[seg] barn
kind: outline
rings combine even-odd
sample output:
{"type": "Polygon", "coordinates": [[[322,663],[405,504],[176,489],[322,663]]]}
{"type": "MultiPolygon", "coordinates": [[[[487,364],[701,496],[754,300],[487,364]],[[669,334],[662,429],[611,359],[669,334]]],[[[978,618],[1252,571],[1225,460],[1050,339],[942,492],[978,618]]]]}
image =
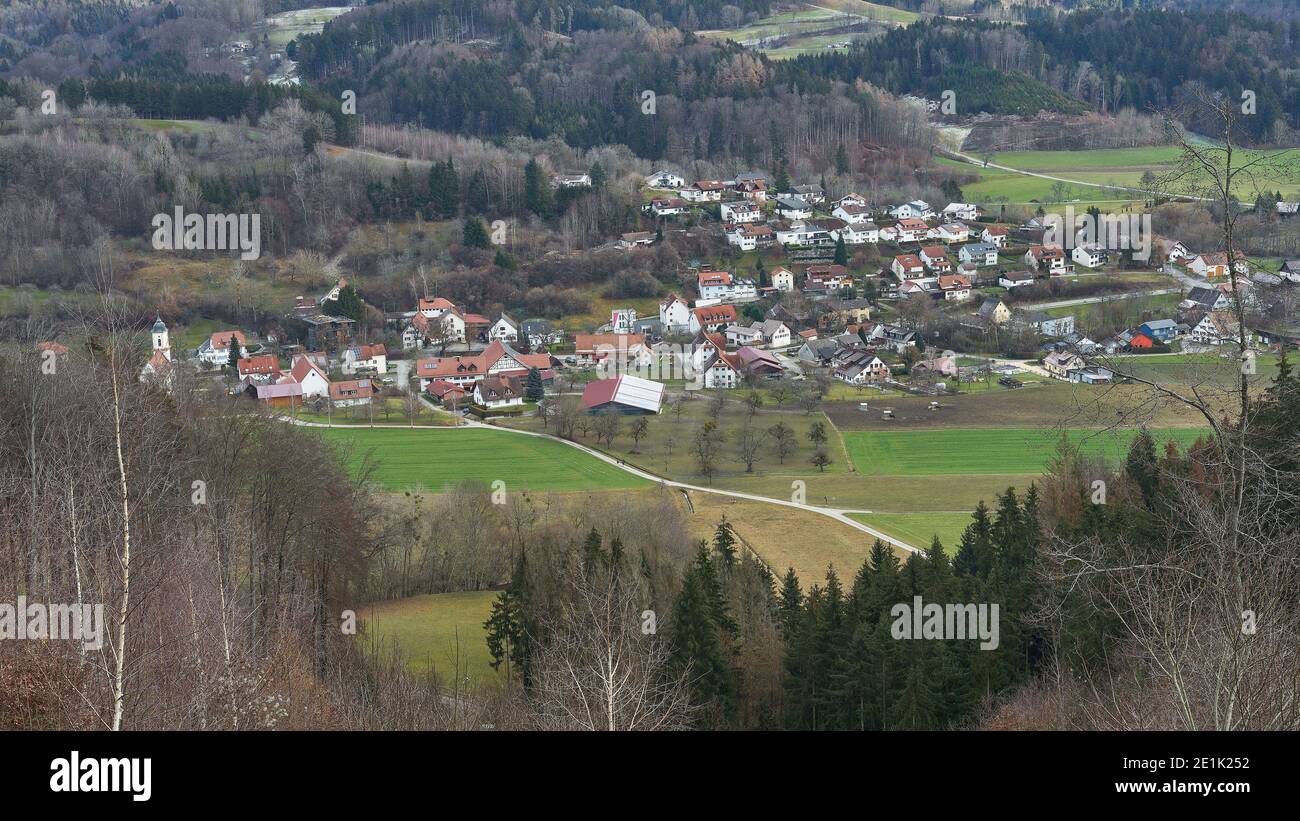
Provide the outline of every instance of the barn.
{"type": "Polygon", "coordinates": [[[640,414],[658,414],[661,409],[665,386],[661,383],[629,375],[621,375],[591,382],[584,389],[582,400],[584,407],[593,412],[614,412],[631,415],[640,414]]]}

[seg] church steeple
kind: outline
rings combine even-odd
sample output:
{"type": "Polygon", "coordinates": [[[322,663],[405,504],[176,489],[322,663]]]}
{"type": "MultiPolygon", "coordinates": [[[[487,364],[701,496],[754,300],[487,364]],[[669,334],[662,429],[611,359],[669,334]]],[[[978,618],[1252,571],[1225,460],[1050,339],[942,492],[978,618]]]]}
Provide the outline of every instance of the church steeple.
{"type": "Polygon", "coordinates": [[[152,342],[153,350],[160,353],[169,361],[171,360],[171,354],[169,342],[169,333],[166,325],[164,324],[159,315],[152,327],[152,342]]]}

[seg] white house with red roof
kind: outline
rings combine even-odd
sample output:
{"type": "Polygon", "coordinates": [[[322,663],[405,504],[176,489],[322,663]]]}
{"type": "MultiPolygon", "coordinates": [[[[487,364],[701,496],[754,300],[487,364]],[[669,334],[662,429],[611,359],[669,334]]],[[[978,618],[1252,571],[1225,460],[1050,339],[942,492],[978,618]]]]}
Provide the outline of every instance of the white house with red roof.
{"type": "Polygon", "coordinates": [[[895,226],[898,236],[898,242],[917,242],[922,241],[928,237],[929,227],[921,218],[905,218],[899,220],[895,226]]]}
{"type": "Polygon", "coordinates": [[[925,265],[920,256],[909,254],[903,254],[895,257],[891,264],[890,269],[899,280],[908,279],[925,276],[925,265]]]}
{"type": "Polygon", "coordinates": [[[198,350],[196,356],[201,362],[218,367],[228,364],[232,340],[238,345],[238,358],[247,357],[246,339],[243,333],[237,330],[225,330],[212,333],[201,345],[198,350]]]}
{"type": "Polygon", "coordinates": [[[350,375],[363,372],[382,374],[387,373],[387,356],[385,346],[381,343],[375,343],[349,347],[343,351],[340,367],[343,373],[350,375]]]}
{"type": "MultiPolygon", "coordinates": [[[[525,377],[533,367],[541,371],[544,379],[554,377],[550,374],[551,358],[549,354],[522,354],[500,340],[494,340],[484,351],[476,355],[442,357],[420,360],[416,365],[416,376],[420,379],[421,391],[426,390],[430,383],[439,379],[463,386],[470,386],[486,376],[491,375],[525,377]]],[[[634,335],[610,335],[625,338],[634,335]]]]}
{"type": "Polygon", "coordinates": [[[981,235],[982,242],[993,244],[1000,249],[1006,246],[1009,236],[1009,230],[1001,226],[989,226],[984,229],[981,235]]]}
{"type": "Polygon", "coordinates": [[[736,323],[738,319],[738,313],[735,307],[731,304],[700,306],[693,309],[690,320],[689,330],[695,334],[702,330],[711,332],[716,331],[720,328],[736,323]]]}
{"type": "Polygon", "coordinates": [[[698,272],[697,287],[699,298],[697,305],[702,303],[715,304],[722,302],[749,301],[758,298],[757,288],[753,280],[733,276],[730,272],[706,270],[698,272]]]}
{"type": "Polygon", "coordinates": [[[301,396],[305,399],[328,396],[330,391],[330,383],[327,372],[312,357],[300,354],[294,358],[290,373],[286,379],[300,385],[302,390],[301,396]]]}

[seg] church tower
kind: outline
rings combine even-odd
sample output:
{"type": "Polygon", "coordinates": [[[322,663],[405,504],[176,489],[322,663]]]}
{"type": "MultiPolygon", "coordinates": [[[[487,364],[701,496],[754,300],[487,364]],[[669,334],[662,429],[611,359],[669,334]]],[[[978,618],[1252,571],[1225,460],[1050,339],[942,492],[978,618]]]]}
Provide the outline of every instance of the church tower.
{"type": "Polygon", "coordinates": [[[168,329],[159,315],[152,327],[152,345],[155,352],[161,353],[163,357],[169,361],[171,360],[171,354],[168,329]]]}

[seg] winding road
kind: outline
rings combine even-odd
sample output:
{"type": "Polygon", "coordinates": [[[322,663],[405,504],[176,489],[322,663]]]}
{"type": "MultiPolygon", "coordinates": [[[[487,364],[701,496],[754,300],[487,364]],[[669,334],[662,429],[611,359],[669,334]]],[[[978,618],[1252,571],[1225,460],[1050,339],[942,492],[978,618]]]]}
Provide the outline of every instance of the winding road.
{"type": "Polygon", "coordinates": [[[348,425],[331,426],[327,424],[280,417],[284,421],[305,427],[336,428],[382,428],[446,430],[481,428],[521,435],[534,436],[562,443],[638,477],[662,486],[688,491],[713,494],[793,508],[822,515],[912,553],[924,553],[921,549],[849,517],[849,513],[870,514],[871,510],[829,508],[737,491],[718,489],[670,480],[633,466],[583,444],[547,434],[497,426],[465,419],[461,425],[453,427],[414,426],[395,424],[377,424],[372,426],[348,425]]]}

